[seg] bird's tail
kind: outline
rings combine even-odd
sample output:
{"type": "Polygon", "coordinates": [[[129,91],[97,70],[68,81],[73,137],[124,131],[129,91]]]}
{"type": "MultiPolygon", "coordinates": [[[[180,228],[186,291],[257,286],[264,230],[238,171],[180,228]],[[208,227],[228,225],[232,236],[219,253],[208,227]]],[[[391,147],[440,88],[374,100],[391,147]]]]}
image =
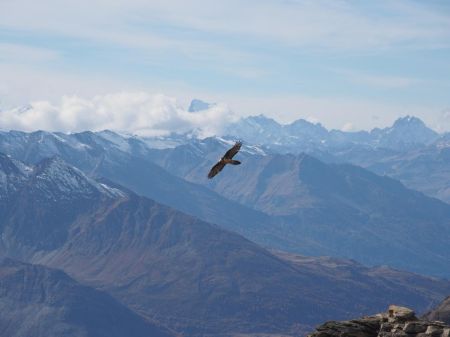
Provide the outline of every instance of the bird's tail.
{"type": "Polygon", "coordinates": [[[228,163],[234,165],[239,165],[242,163],[240,161],[236,160],[232,160],[228,163]]]}

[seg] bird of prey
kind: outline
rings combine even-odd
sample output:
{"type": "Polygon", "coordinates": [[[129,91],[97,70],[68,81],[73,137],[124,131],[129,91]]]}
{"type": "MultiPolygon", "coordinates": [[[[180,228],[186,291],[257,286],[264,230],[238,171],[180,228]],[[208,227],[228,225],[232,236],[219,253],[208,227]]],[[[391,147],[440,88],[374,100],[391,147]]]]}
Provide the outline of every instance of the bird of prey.
{"type": "Polygon", "coordinates": [[[242,162],[235,160],[232,159],[239,151],[243,143],[239,141],[235,143],[233,147],[229,149],[221,159],[213,166],[208,174],[208,178],[210,179],[217,175],[225,166],[227,164],[238,165],[242,162]]]}

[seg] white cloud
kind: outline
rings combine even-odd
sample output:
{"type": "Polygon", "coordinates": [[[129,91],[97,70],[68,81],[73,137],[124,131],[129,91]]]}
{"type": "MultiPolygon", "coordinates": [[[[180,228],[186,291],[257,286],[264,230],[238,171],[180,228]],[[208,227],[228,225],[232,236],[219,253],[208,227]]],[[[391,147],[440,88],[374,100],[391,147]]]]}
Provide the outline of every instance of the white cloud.
{"type": "Polygon", "coordinates": [[[160,94],[153,95],[143,92],[123,92],[119,93],[96,96],[91,99],[87,99],[76,96],[63,96],[59,104],[54,104],[48,101],[40,101],[32,102],[26,109],[22,108],[11,109],[0,112],[0,124],[3,129],[12,129],[30,131],[39,129],[55,131],[73,132],[87,130],[97,131],[106,129],[132,133],[142,135],[160,135],[172,132],[186,132],[194,129],[200,137],[204,137],[220,133],[225,125],[236,120],[236,116],[223,104],[217,104],[206,110],[193,113],[188,112],[184,107],[180,106],[176,99],[160,94]]]}
{"type": "Polygon", "coordinates": [[[346,132],[353,131],[354,131],[354,127],[352,123],[351,122],[345,123],[341,129],[341,130],[346,132]]]}

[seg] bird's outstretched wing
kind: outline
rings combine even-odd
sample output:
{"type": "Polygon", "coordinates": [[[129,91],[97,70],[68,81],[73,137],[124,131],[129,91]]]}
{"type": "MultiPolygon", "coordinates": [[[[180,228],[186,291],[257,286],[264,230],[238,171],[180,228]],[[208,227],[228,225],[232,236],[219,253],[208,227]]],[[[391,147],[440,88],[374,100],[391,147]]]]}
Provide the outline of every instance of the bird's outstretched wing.
{"type": "Polygon", "coordinates": [[[234,146],[225,153],[224,158],[228,159],[232,159],[239,151],[242,145],[242,142],[239,141],[235,143],[234,146]]]}
{"type": "Polygon", "coordinates": [[[214,177],[216,175],[223,169],[226,164],[221,160],[213,166],[208,174],[208,178],[210,179],[214,177]]]}

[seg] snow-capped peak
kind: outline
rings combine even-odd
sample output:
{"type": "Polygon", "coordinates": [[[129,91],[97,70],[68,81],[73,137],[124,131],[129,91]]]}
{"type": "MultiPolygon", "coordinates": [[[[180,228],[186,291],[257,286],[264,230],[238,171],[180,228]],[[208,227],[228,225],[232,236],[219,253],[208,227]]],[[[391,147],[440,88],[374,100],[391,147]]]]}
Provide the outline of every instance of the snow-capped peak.
{"type": "Polygon", "coordinates": [[[35,186],[42,191],[44,191],[49,198],[70,199],[81,196],[85,199],[91,197],[100,193],[106,196],[113,197],[122,196],[125,194],[115,188],[111,188],[105,184],[101,184],[88,177],[78,169],[68,164],[59,157],[52,157],[41,162],[33,169],[33,177],[35,186]]]}

